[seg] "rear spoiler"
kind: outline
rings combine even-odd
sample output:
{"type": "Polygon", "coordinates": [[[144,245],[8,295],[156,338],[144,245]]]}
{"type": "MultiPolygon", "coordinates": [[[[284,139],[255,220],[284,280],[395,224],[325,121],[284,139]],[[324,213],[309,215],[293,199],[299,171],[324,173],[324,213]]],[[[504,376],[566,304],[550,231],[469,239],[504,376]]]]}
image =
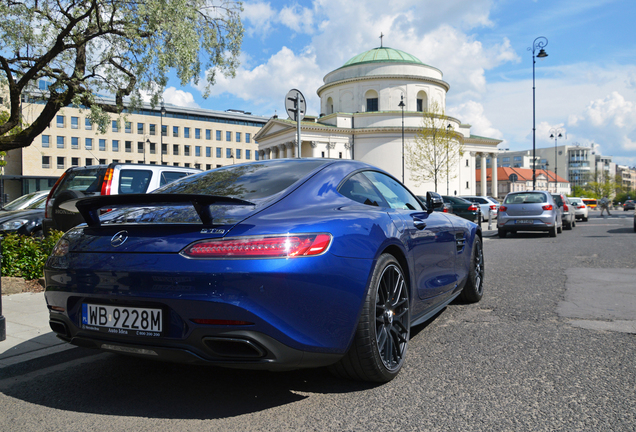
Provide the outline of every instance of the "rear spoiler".
{"type": "Polygon", "coordinates": [[[160,206],[168,204],[191,204],[196,211],[204,225],[212,225],[213,221],[210,205],[248,206],[252,206],[257,205],[251,202],[235,198],[210,195],[188,194],[128,194],[97,196],[80,199],[76,202],[76,206],[83,218],[90,227],[99,227],[101,223],[99,216],[99,210],[103,208],[118,208],[152,206],[160,206]]]}

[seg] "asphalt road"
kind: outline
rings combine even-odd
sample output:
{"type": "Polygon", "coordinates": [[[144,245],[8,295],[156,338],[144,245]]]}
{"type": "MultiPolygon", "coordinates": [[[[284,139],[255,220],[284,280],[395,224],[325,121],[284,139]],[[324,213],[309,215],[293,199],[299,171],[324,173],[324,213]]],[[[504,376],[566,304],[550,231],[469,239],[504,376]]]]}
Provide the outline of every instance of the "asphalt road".
{"type": "Polygon", "coordinates": [[[77,349],[7,368],[0,372],[0,431],[90,430],[133,431],[207,431],[286,431],[290,430],[379,431],[441,430],[446,431],[605,431],[634,431],[636,427],[636,340],[634,325],[636,318],[636,235],[632,227],[631,211],[608,219],[593,218],[554,238],[541,234],[522,234],[504,239],[490,238],[484,241],[487,270],[484,300],[476,305],[451,304],[435,318],[413,330],[406,367],[391,383],[377,386],[335,379],[323,369],[276,373],[240,371],[159,363],[77,349]]]}

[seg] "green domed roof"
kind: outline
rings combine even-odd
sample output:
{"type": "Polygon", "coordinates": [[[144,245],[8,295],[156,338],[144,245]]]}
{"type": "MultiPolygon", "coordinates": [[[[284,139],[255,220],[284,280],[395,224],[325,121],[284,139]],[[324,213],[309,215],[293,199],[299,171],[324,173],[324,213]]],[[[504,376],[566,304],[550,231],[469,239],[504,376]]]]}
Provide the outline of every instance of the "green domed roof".
{"type": "Polygon", "coordinates": [[[413,56],[402,51],[386,47],[379,47],[359,54],[347,61],[342,67],[345,67],[358,64],[378,62],[400,62],[418,64],[423,64],[420,60],[413,56]]]}

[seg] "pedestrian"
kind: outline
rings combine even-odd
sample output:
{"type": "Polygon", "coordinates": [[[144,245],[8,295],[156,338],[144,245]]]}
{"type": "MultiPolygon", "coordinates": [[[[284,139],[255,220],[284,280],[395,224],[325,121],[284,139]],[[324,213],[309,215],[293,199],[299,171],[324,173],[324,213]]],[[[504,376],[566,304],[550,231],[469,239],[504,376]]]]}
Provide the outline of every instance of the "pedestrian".
{"type": "Polygon", "coordinates": [[[607,196],[605,196],[600,200],[601,212],[600,217],[604,216],[603,215],[603,211],[607,211],[608,216],[612,214],[610,213],[609,208],[609,200],[607,196]]]}

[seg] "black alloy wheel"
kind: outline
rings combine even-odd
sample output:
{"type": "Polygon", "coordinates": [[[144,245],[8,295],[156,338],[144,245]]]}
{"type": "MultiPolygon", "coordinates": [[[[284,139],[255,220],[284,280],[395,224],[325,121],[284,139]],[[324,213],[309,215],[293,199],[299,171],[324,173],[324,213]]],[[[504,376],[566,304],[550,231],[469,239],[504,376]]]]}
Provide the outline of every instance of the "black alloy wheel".
{"type": "Polygon", "coordinates": [[[481,239],[476,236],[474,241],[468,277],[468,279],[459,297],[460,301],[468,303],[474,303],[480,301],[483,296],[483,287],[485,272],[485,267],[482,244],[481,239]]]}
{"type": "Polygon", "coordinates": [[[353,341],[347,353],[339,362],[329,367],[330,371],[337,376],[363,381],[378,382],[387,382],[396,377],[403,365],[407,351],[410,332],[410,314],[409,287],[404,277],[404,273],[398,261],[391,254],[382,254],[376,263],[353,341]]]}

